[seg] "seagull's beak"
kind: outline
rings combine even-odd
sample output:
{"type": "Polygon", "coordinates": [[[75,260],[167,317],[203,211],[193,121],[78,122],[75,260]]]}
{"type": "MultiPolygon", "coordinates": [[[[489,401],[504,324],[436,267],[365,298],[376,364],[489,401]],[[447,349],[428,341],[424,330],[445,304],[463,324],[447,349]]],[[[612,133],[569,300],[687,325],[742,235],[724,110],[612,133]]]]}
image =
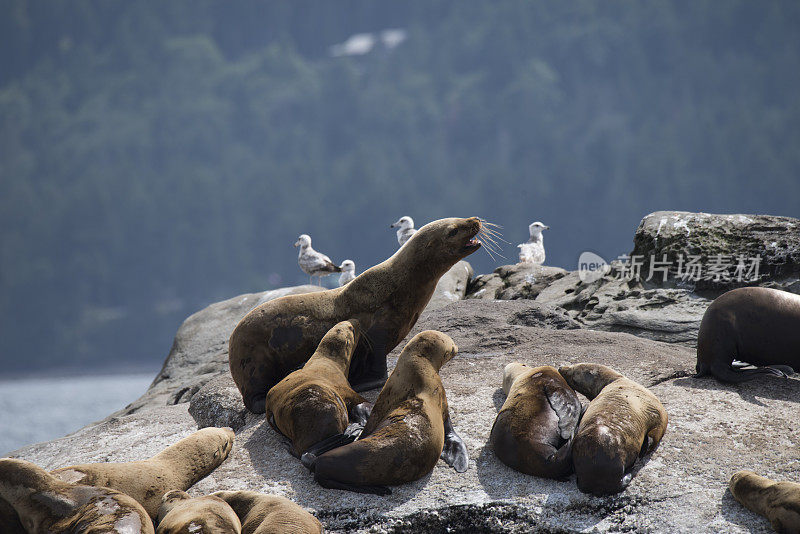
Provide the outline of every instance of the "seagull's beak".
{"type": "Polygon", "coordinates": [[[298,241],[294,243],[294,246],[295,248],[299,246],[300,244],[300,242],[298,241]]]}
{"type": "Polygon", "coordinates": [[[550,227],[546,225],[542,228],[545,229],[550,229],[550,227]]]}
{"type": "Polygon", "coordinates": [[[390,228],[394,228],[396,225],[396,223],[394,223],[390,225],[390,228]]]}

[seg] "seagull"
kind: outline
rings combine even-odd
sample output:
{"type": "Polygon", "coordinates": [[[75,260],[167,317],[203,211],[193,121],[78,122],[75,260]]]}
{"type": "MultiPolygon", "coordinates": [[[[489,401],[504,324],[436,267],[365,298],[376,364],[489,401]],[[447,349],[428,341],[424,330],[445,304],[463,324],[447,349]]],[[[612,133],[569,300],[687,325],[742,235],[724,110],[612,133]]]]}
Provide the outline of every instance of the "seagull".
{"type": "Polygon", "coordinates": [[[298,259],[298,263],[300,267],[310,278],[310,283],[312,283],[312,277],[315,276],[321,277],[333,272],[342,272],[341,268],[332,263],[329,257],[314,250],[311,246],[311,237],[305,234],[301,234],[294,246],[300,248],[298,259]]]}
{"type": "Polygon", "coordinates": [[[517,245],[520,249],[519,258],[519,263],[524,263],[543,264],[545,260],[545,251],[543,241],[542,230],[549,229],[549,227],[538,221],[529,225],[530,238],[527,242],[517,245]]]}
{"type": "Polygon", "coordinates": [[[341,267],[342,273],[339,278],[339,287],[343,286],[352,281],[356,277],[355,270],[355,265],[353,261],[348,259],[342,262],[341,267]]]}
{"type": "Polygon", "coordinates": [[[396,233],[398,242],[401,246],[418,231],[414,228],[414,222],[412,218],[408,216],[403,216],[396,222],[389,226],[392,228],[399,227],[396,233]]]}

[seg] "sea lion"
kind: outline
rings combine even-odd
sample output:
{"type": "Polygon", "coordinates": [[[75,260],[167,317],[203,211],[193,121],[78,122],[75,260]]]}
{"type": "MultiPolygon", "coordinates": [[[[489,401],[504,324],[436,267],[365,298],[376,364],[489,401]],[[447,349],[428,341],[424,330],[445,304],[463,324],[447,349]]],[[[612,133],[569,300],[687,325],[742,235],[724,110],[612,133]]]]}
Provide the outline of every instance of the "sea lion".
{"type": "MultiPolygon", "coordinates": [[[[421,478],[432,470],[440,457],[459,472],[467,471],[468,455],[463,440],[453,431],[444,387],[438,373],[439,369],[456,354],[457,348],[450,337],[440,332],[429,330],[415,335],[401,352],[396,366],[379,395],[369,418],[358,440],[311,458],[308,452],[303,457],[304,463],[315,471],[315,478],[323,487],[367,493],[387,494],[391,492],[386,486],[403,484],[421,478]]],[[[412,243],[414,236],[404,247],[412,243]]]]}
{"type": "Polygon", "coordinates": [[[339,322],[325,334],[315,352],[302,368],[291,373],[268,391],[266,399],[266,418],[276,430],[291,441],[291,452],[298,458],[312,445],[332,436],[345,432],[351,420],[362,425],[366,423],[371,406],[362,396],[352,390],[347,380],[351,357],[360,336],[360,328],[356,320],[339,322]]]}
{"type": "Polygon", "coordinates": [[[638,458],[655,450],[666,431],[668,416],[660,401],[646,388],[604,365],[588,363],[559,367],[559,372],[574,390],[585,395],[590,401],[582,417],[572,445],[572,456],[578,487],[582,492],[603,495],[617,493],[623,490],[630,482],[632,474],[628,472],[638,458]]]}
{"type": "Polygon", "coordinates": [[[323,336],[338,322],[352,318],[360,321],[363,333],[352,359],[348,378],[354,390],[363,391],[381,386],[387,378],[386,356],[408,333],[431,298],[439,278],[457,262],[480,248],[481,244],[476,237],[482,229],[482,222],[476,217],[466,219],[454,218],[437,220],[424,226],[388,260],[367,270],[345,286],[325,291],[286,296],[266,302],[250,311],[234,328],[229,341],[229,360],[232,377],[242,395],[245,406],[252,412],[264,413],[266,392],[293,370],[302,366],[316,349],[323,336]]]}
{"type": "Polygon", "coordinates": [[[132,498],[114,489],[67,483],[58,479],[43,469],[27,461],[7,458],[0,460],[0,495],[14,508],[27,532],[31,534],[60,533],[83,534],[108,533],[131,534],[153,534],[153,524],[145,510],[132,498]]]}
{"type": "Polygon", "coordinates": [[[323,531],[321,523],[311,514],[295,503],[285,497],[263,494],[251,491],[220,491],[211,495],[221,498],[228,503],[240,519],[242,526],[242,534],[283,534],[289,532],[296,534],[319,534],[323,531]]]}
{"type": "Polygon", "coordinates": [[[192,498],[186,492],[179,490],[172,490],[164,495],[158,514],[158,527],[155,534],[239,534],[243,531],[240,519],[228,503],[216,496],[207,496],[192,498]]]}
{"type": "Polygon", "coordinates": [[[76,465],[53,470],[53,475],[66,482],[113,488],[129,495],[140,503],[152,518],[156,518],[164,494],[173,489],[187,489],[216,469],[227,457],[231,450],[234,439],[234,432],[229,428],[220,428],[209,427],[200,430],[170,446],[148,460],[123,463],[100,463],[76,465]]]}
{"type": "Polygon", "coordinates": [[[728,291],[713,301],[706,311],[701,322],[698,335],[696,372],[698,376],[710,374],[722,381],[736,383],[748,380],[760,375],[784,376],[800,368],[800,295],[774,289],[758,287],[748,287],[728,291]],[[742,369],[732,366],[734,359],[759,367],[755,369],[742,369]]]}
{"type": "Polygon", "coordinates": [[[748,509],[767,518],[770,522],[773,529],[780,534],[800,533],[800,484],[789,482],[776,482],[749,471],[739,471],[731,478],[729,487],[732,494],[736,500],[748,509]]]}
{"type": "Polygon", "coordinates": [[[506,400],[496,418],[491,431],[490,440],[494,452],[503,463],[514,469],[527,474],[548,478],[563,479],[572,472],[572,441],[583,408],[576,394],[554,367],[546,366],[532,368],[514,361],[504,368],[503,389],[507,396],[506,400]]]}

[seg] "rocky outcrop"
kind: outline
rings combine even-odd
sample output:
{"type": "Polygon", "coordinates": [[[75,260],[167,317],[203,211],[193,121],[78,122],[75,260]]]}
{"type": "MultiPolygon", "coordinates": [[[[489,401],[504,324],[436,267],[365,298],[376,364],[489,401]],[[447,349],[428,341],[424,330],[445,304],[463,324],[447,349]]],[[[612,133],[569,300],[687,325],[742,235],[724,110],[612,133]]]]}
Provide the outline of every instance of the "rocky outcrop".
{"type": "MultiPolygon", "coordinates": [[[[744,467],[777,479],[792,479],[800,466],[796,452],[800,431],[796,424],[796,403],[800,396],[800,380],[768,377],[737,386],[720,385],[711,379],[692,379],[695,355],[690,349],[620,333],[576,329],[576,323],[559,308],[529,300],[500,301],[466,300],[423,313],[410,336],[429,327],[448,333],[459,346],[459,354],[441,370],[455,427],[465,441],[470,455],[470,469],[461,475],[440,461],[430,475],[414,483],[396,487],[388,498],[322,489],[296,459],[290,456],[262,416],[245,413],[227,372],[207,381],[189,403],[170,405],[155,397],[133,413],[116,415],[59,440],[27,447],[13,454],[50,469],[76,463],[132,460],[149,457],[204,424],[232,424],[237,428],[234,449],[223,465],[189,491],[193,496],[226,489],[248,489],[287,496],[313,512],[331,532],[404,532],[453,531],[463,527],[489,532],[770,532],[768,521],[739,506],[726,490],[730,475],[744,467]],[[671,421],[660,448],[640,465],[628,490],[614,497],[596,498],[579,493],[573,480],[561,482],[536,478],[513,471],[497,460],[487,444],[491,425],[504,399],[501,387],[502,367],[515,360],[538,366],[592,361],[609,365],[651,388],[665,406],[671,421]]],[[[195,315],[192,330],[183,332],[183,346],[195,348],[204,357],[187,355],[185,375],[204,375],[217,350],[202,344],[214,341],[204,332],[222,320],[210,312],[195,315]]],[[[392,368],[402,344],[388,358],[392,368]]],[[[371,390],[366,396],[373,401],[379,392],[371,390]]]]}
{"type": "Polygon", "coordinates": [[[519,264],[499,267],[492,274],[475,276],[466,295],[466,299],[529,299],[563,309],[580,327],[613,332],[625,332],[657,341],[695,346],[700,322],[710,302],[723,292],[743,285],[759,285],[800,293],[800,220],[784,217],[757,215],[716,215],[681,212],[654,212],[642,220],[636,232],[629,262],[612,261],[605,275],[588,279],[578,271],[568,272],[560,268],[519,264]],[[700,266],[699,271],[688,271],[690,259],[700,266]],[[654,263],[651,277],[651,257],[664,264],[654,263]],[[756,277],[753,260],[759,265],[756,277]],[[666,267],[666,274],[658,267],[666,267]]]}
{"type": "Polygon", "coordinates": [[[426,308],[431,310],[440,308],[458,300],[464,299],[466,294],[468,285],[474,274],[472,267],[468,262],[461,260],[454,265],[451,269],[440,278],[433,295],[426,308]]]}
{"type": "Polygon", "coordinates": [[[566,275],[567,271],[561,268],[538,265],[527,263],[519,263],[514,265],[507,265],[496,268],[492,274],[476,276],[471,283],[466,298],[471,299],[497,299],[502,300],[535,299],[541,291],[548,287],[553,283],[566,275]]]}
{"type": "MultiPolygon", "coordinates": [[[[763,285],[800,293],[800,220],[788,217],[765,215],[728,215],[667,211],[660,211],[648,215],[642,220],[634,235],[634,248],[630,255],[642,256],[643,262],[643,273],[649,274],[651,256],[659,261],[666,257],[667,261],[676,266],[681,255],[686,259],[695,254],[704,268],[698,280],[689,280],[687,284],[699,290],[708,289],[723,291],[746,285],[763,285]],[[744,262],[744,271],[740,281],[736,270],[739,256],[744,262]],[[753,259],[760,258],[758,272],[749,272],[753,259]]],[[[655,276],[651,282],[664,286],[663,277],[655,276]]],[[[681,284],[673,277],[668,277],[667,285],[681,284]]]]}

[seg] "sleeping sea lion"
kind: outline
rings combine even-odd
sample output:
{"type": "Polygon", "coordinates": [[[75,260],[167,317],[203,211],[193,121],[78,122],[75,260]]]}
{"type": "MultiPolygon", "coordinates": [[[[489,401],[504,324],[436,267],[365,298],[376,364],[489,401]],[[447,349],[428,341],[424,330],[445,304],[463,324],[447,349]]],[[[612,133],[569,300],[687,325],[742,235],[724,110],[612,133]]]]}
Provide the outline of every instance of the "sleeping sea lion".
{"type": "Polygon", "coordinates": [[[230,428],[220,428],[208,427],[200,430],[170,446],[148,460],[120,463],[98,463],[69,466],[54,470],[52,474],[63,481],[85,485],[109,487],[125,493],[138,501],[147,511],[151,518],[156,518],[164,494],[173,489],[186,490],[213,471],[225,460],[232,449],[234,434],[230,428]]]}
{"type": "Polygon", "coordinates": [[[21,523],[29,534],[44,534],[57,533],[84,534],[114,533],[119,534],[154,534],[152,521],[142,506],[131,497],[113,489],[68,483],[58,479],[43,469],[25,460],[5,458],[0,460],[0,496],[15,509],[21,523]]]}
{"type": "Polygon", "coordinates": [[[523,473],[541,477],[563,479],[572,472],[572,441],[583,408],[576,394],[554,367],[546,366],[532,368],[517,362],[507,364],[504,370],[503,389],[507,396],[506,400],[496,418],[491,431],[490,440],[492,448],[499,459],[508,466],[523,473]]]}
{"type": "Polygon", "coordinates": [[[729,488],[735,499],[748,509],[767,518],[770,522],[773,529],[780,534],[795,534],[800,533],[800,484],[791,482],[776,482],[749,471],[739,471],[731,478],[729,488]]]}
{"type": "Polygon", "coordinates": [[[570,386],[591,400],[584,413],[573,441],[572,454],[578,487],[582,492],[603,495],[621,492],[630,482],[633,476],[628,472],[638,458],[655,450],[666,431],[668,416],[660,401],[646,388],[604,365],[588,363],[559,367],[559,372],[570,386]]]}
{"type": "Polygon", "coordinates": [[[221,498],[228,503],[240,519],[242,526],[242,534],[283,534],[289,532],[296,534],[319,534],[323,531],[321,523],[312,515],[294,502],[281,496],[267,495],[251,491],[220,491],[211,495],[221,498]]]}

